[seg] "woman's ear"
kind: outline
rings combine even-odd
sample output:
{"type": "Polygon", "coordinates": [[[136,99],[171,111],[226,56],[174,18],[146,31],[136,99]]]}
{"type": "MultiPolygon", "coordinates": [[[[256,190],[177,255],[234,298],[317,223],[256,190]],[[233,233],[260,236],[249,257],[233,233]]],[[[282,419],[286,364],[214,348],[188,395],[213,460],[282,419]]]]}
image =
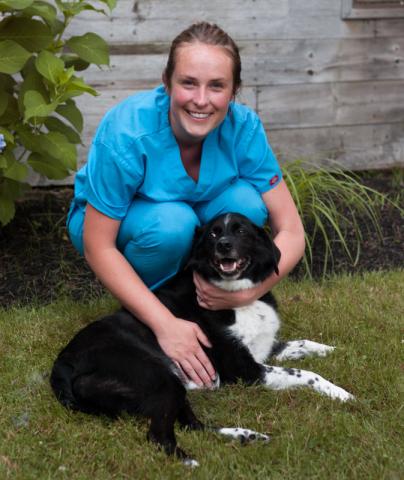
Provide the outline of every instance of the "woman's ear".
{"type": "Polygon", "coordinates": [[[166,73],[165,69],[162,75],[162,81],[163,83],[167,94],[170,94],[170,90],[166,73]]]}

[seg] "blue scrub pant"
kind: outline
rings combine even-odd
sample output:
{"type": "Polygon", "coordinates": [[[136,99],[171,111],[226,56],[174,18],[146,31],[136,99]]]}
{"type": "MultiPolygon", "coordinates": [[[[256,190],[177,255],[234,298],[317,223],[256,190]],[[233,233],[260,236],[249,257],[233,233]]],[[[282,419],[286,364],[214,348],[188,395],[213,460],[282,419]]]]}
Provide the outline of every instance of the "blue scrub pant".
{"type": "MultiPolygon", "coordinates": [[[[206,202],[199,202],[192,205],[184,202],[168,202],[156,203],[136,197],[130,207],[126,216],[122,221],[117,238],[117,247],[122,253],[145,283],[152,290],[157,288],[178,272],[188,257],[192,244],[195,228],[208,222],[216,216],[223,213],[235,212],[243,214],[258,225],[262,226],[267,219],[268,212],[260,193],[251,185],[243,180],[238,180],[231,185],[214,199],[206,202]]],[[[72,213],[68,223],[68,231],[73,244],[78,251],[83,255],[83,234],[84,212],[76,207],[72,213]]]]}

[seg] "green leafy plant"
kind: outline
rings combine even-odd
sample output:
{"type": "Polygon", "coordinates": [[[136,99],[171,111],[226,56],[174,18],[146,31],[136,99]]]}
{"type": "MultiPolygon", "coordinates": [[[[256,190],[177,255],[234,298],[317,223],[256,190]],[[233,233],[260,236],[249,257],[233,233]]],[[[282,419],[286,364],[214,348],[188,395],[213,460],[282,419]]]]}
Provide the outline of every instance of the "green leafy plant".
{"type": "Polygon", "coordinates": [[[313,269],[314,251],[319,245],[323,254],[323,277],[334,263],[334,246],[337,241],[354,266],[358,261],[361,251],[364,228],[371,229],[382,239],[378,213],[385,202],[389,202],[402,211],[399,206],[385,195],[373,189],[362,184],[358,176],[351,172],[344,171],[341,167],[334,165],[323,168],[299,160],[285,165],[283,169],[284,177],[296,204],[306,230],[306,250],[303,260],[303,264],[306,275],[310,277],[313,269]],[[350,240],[346,240],[349,232],[350,240]]]}
{"type": "Polygon", "coordinates": [[[85,10],[92,10],[106,15],[104,8],[97,8],[94,4],[103,4],[111,10],[116,6],[116,0],[88,1],[84,0],[66,1],[56,0],[52,2],[43,0],[0,0],[0,133],[3,137],[3,148],[0,154],[0,223],[6,225],[15,215],[15,199],[21,196],[27,187],[27,178],[31,169],[51,179],[63,179],[77,168],[77,146],[81,141],[83,117],[73,98],[86,93],[97,95],[96,91],[76,74],[92,65],[109,65],[108,45],[100,36],[90,32],[80,36],[65,37],[65,32],[72,19],[85,10]]]}

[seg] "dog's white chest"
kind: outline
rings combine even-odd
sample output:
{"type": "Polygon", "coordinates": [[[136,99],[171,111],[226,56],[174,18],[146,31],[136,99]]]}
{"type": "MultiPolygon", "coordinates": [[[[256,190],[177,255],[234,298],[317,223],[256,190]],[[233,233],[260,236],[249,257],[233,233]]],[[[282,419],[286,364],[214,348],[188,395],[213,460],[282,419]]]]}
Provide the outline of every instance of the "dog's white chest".
{"type": "Polygon", "coordinates": [[[230,332],[245,344],[250,351],[255,360],[260,363],[266,359],[271,351],[280,325],[279,317],[273,307],[261,301],[256,301],[248,306],[235,309],[235,323],[229,328],[230,332]]]}

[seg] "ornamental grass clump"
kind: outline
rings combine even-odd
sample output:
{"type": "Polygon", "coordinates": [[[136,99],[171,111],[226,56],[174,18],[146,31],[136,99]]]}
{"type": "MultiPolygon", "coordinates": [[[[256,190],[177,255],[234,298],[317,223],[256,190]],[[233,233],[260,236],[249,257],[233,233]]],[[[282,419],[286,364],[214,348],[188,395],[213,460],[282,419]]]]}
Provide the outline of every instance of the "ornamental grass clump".
{"type": "Polygon", "coordinates": [[[293,197],[305,227],[306,247],[303,263],[305,274],[311,278],[313,270],[314,252],[316,248],[320,248],[323,253],[323,277],[331,269],[335,261],[334,250],[336,243],[340,245],[344,253],[349,259],[354,267],[357,263],[361,252],[364,229],[372,230],[382,242],[382,235],[379,220],[379,212],[384,202],[392,202],[396,208],[401,208],[385,195],[369,187],[362,184],[358,176],[351,172],[347,172],[335,165],[326,168],[312,165],[302,161],[296,161],[283,166],[284,177],[293,197]],[[349,232],[349,242],[347,238],[349,232]]]}
{"type": "Polygon", "coordinates": [[[15,200],[22,195],[27,186],[27,179],[31,169],[50,179],[60,180],[66,177],[76,169],[77,163],[76,145],[80,143],[83,126],[83,117],[73,98],[86,93],[98,95],[77,73],[86,69],[92,64],[109,65],[108,45],[100,36],[90,32],[65,39],[65,31],[72,19],[85,10],[90,10],[106,14],[102,7],[107,6],[111,10],[116,6],[116,0],[102,0],[94,1],[78,0],[69,2],[37,0],[0,0],[0,134],[2,138],[0,160],[0,224],[6,225],[15,215],[15,200]]]}

